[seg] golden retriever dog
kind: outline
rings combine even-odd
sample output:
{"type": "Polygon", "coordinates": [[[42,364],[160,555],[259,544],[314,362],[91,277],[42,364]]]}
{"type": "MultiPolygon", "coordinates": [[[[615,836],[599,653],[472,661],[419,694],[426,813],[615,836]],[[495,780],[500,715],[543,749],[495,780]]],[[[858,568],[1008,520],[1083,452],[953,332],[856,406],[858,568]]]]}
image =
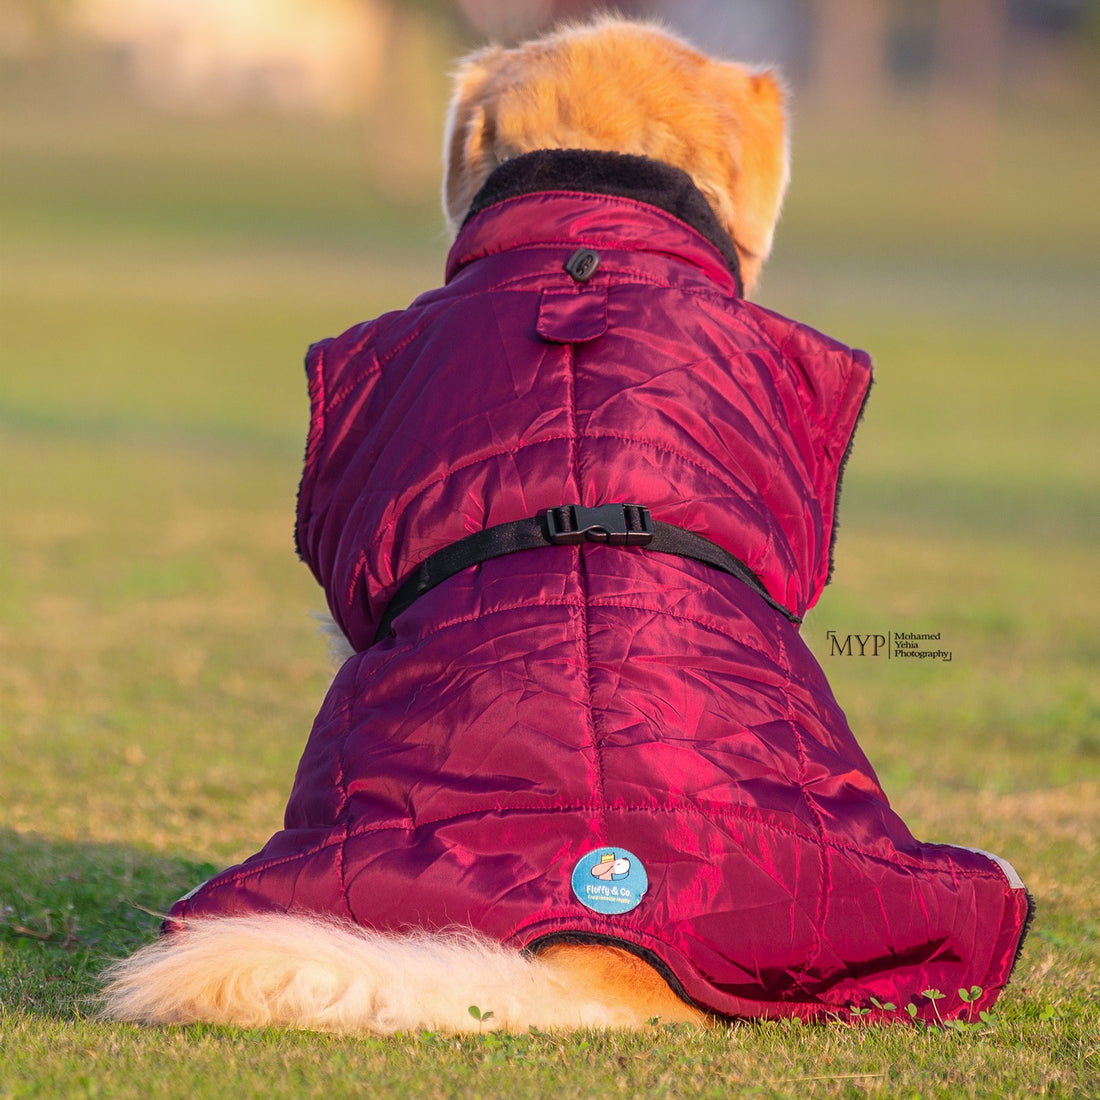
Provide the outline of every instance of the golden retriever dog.
{"type": "MultiPolygon", "coordinates": [[[[741,358],[751,365],[736,368],[758,379],[763,347],[776,349],[781,392],[798,396],[756,400],[750,415],[762,415],[761,427],[752,429],[754,439],[779,424],[780,436],[795,435],[828,475],[814,475],[812,494],[827,497],[825,520],[815,528],[809,566],[800,564],[791,570],[812,574],[809,582],[783,577],[783,565],[772,570],[770,595],[755,574],[749,578],[770,605],[746,612],[756,625],[730,635],[734,650],[759,660],[761,653],[777,654],[759,697],[774,709],[756,720],[742,715],[757,704],[739,685],[728,698],[714,727],[720,730],[702,751],[690,746],[707,721],[705,699],[695,708],[682,684],[697,689],[709,673],[692,668],[720,670],[712,674],[727,687],[745,682],[742,673],[721,671],[729,659],[725,650],[704,659],[700,654],[710,642],[694,633],[678,655],[678,626],[669,633],[671,647],[654,657],[644,655],[644,644],[629,646],[629,659],[639,667],[661,668],[661,702],[635,704],[631,732],[640,728],[636,715],[661,715],[656,732],[634,733],[660,763],[647,784],[628,786],[631,798],[609,799],[570,840],[553,839],[556,890],[550,901],[535,901],[540,914],[532,917],[516,900],[541,873],[529,861],[512,887],[482,889],[478,876],[489,866],[507,868],[510,859],[520,861],[531,853],[510,848],[502,839],[498,804],[489,814],[484,799],[474,815],[458,813],[434,817],[429,827],[446,817],[444,840],[405,840],[419,834],[421,815],[409,810],[411,825],[386,825],[389,849],[376,846],[365,861],[370,870],[351,881],[340,866],[340,891],[328,902],[309,894],[321,871],[303,870],[293,879],[284,901],[264,897],[265,884],[276,881],[283,890],[282,868],[299,856],[279,856],[278,845],[193,891],[169,915],[166,935],[112,968],[104,994],[104,1015],[114,1019],[161,1023],[203,1021],[249,1026],[290,1026],[343,1033],[387,1033],[421,1027],[458,1032],[495,1027],[525,1031],[528,1027],[643,1026],[652,1019],[705,1025],[739,1015],[799,1015],[808,1018],[843,1012],[849,1002],[864,1001],[871,994],[884,1001],[905,996],[901,949],[886,935],[870,962],[859,938],[895,904],[896,927],[911,927],[912,892],[925,887],[915,868],[925,868],[936,885],[919,902],[928,937],[911,952],[912,959],[930,944],[929,966],[946,956],[940,949],[946,936],[937,931],[937,898],[949,897],[944,912],[979,911],[980,905],[959,900],[960,881],[997,895],[987,908],[1010,911],[1023,920],[1020,901],[1010,890],[1022,885],[990,858],[961,848],[945,854],[945,845],[929,854],[909,837],[893,816],[869,767],[850,735],[823,677],[791,625],[814,602],[830,568],[833,494],[871,377],[867,357],[740,300],[742,291],[751,292],[766,260],[788,179],[788,142],[784,117],[784,92],[773,73],[709,58],[655,24],[603,17],[582,25],[573,24],[515,48],[493,46],[470,55],[459,66],[446,126],[442,207],[452,232],[461,243],[487,207],[496,218],[520,217],[515,212],[531,199],[530,187],[516,206],[515,194],[501,191],[495,180],[553,150],[559,166],[579,150],[614,159],[616,172],[625,164],[645,174],[646,165],[656,161],[665,180],[678,179],[673,215],[665,209],[637,216],[656,234],[638,245],[658,264],[669,262],[662,234],[688,232],[679,205],[684,187],[692,192],[682,207],[711,228],[707,244],[700,235],[684,246],[694,259],[681,272],[690,269],[690,294],[681,299],[712,310],[713,328],[704,332],[692,315],[668,324],[678,338],[683,333],[702,341],[706,350],[674,368],[661,361],[644,384],[634,377],[634,388],[642,388],[666,370],[686,370],[683,393],[695,394],[698,368],[703,375],[715,362],[721,391],[731,358],[713,351],[732,309],[748,333],[748,351],[741,358]],[[711,767],[728,768],[730,759],[742,759],[721,730],[737,727],[740,746],[751,740],[770,761],[791,730],[796,731],[785,767],[768,764],[771,802],[758,812],[746,808],[766,781],[755,771],[741,788],[738,772],[721,772],[718,780],[707,781],[707,806],[693,812],[695,837],[687,837],[680,823],[651,834],[640,816],[618,834],[606,823],[643,805],[665,814],[667,804],[645,803],[655,784],[662,783],[665,771],[682,776],[688,788],[711,767]],[[622,906],[634,908],[649,887],[652,907],[666,922],[674,909],[675,881],[681,884],[677,897],[689,896],[690,920],[699,920],[699,927],[719,927],[708,922],[707,899],[722,894],[724,924],[696,959],[690,959],[692,937],[670,935],[662,942],[637,924],[632,936],[615,934],[618,915],[607,918],[608,906],[625,898],[639,860],[630,849],[644,851],[649,875],[622,906]],[[457,928],[424,916],[434,902],[427,884],[445,863],[450,869],[444,873],[459,902],[441,908],[443,917],[457,912],[457,928]],[[744,838],[756,828],[766,837],[779,837],[775,844],[806,843],[781,872],[781,860],[762,855],[758,841],[744,838]],[[723,942],[739,938],[743,921],[758,920],[758,931],[745,924],[746,945],[736,966],[717,979],[723,942]],[[850,813],[864,823],[858,844],[827,837],[827,822],[850,813]],[[757,895],[729,894],[731,880],[758,882],[778,918],[753,917],[766,907],[757,895]],[[808,866],[819,867],[812,903],[790,901],[808,866]],[[680,830],[678,844],[698,844],[690,857],[661,847],[670,833],[680,830]],[[876,896],[877,886],[896,872],[900,884],[886,903],[876,896]],[[471,843],[464,823],[470,818],[494,818],[471,843]],[[714,275],[726,289],[718,296],[700,281],[699,271],[724,273],[714,275]],[[719,863],[721,844],[736,847],[739,863],[719,863]],[[835,428],[833,438],[814,444],[815,415],[824,435],[835,428]],[[818,700],[807,704],[807,715],[795,714],[808,691],[818,700]],[[506,918],[494,914],[494,905],[516,905],[506,918]],[[839,797],[850,801],[823,811],[824,800],[839,797]],[[391,899],[407,889],[420,892],[407,902],[391,899]],[[382,915],[359,919],[373,904],[384,908],[382,915]],[[834,890],[841,900],[830,910],[825,890],[834,890]],[[672,702],[675,691],[684,701],[677,713],[672,702]],[[798,359],[802,349],[814,349],[809,361],[798,359]],[[839,760],[833,778],[820,779],[839,760]],[[805,935],[800,929],[809,921],[818,923],[805,935]],[[677,720],[692,724],[683,731],[674,728],[677,720]],[[400,860],[408,860],[401,872],[393,872],[400,860]],[[874,825],[866,825],[868,814],[877,814],[874,825]],[[813,363],[826,365],[815,376],[813,363]],[[479,914],[467,923],[462,913],[479,914]],[[782,390],[794,378],[795,390],[782,390]],[[821,397],[831,387],[835,397],[821,397]],[[783,357],[794,356],[794,368],[783,357]]],[[[645,204],[618,196],[601,206],[600,230],[576,230],[588,214],[561,214],[563,188],[557,183],[546,210],[557,211],[560,241],[551,242],[564,250],[546,277],[555,279],[550,290],[542,290],[537,334],[546,342],[534,342],[534,321],[526,322],[517,344],[534,348],[544,378],[554,355],[573,340],[583,346],[601,336],[609,322],[613,305],[622,317],[624,298],[610,299],[601,279],[621,276],[623,269],[612,269],[624,254],[613,244],[590,244],[613,239],[615,210],[625,217],[645,204]],[[591,246],[573,252],[578,231],[591,246]]],[[[426,699],[424,712],[430,716],[463,693],[455,688],[466,651],[449,657],[430,690],[416,684],[426,659],[405,668],[405,682],[426,699]]],[[[716,583],[689,572],[695,566],[652,565],[653,558],[668,560],[666,553],[629,557],[632,576],[650,576],[645,569],[679,570],[675,598],[716,583]],[[693,582],[684,589],[685,568],[693,582]]],[[[463,786],[464,776],[447,757],[450,769],[440,776],[419,771],[411,789],[402,794],[397,778],[377,799],[393,798],[403,814],[414,795],[409,792],[433,784],[463,786]]],[[[347,761],[319,765],[308,747],[298,777],[304,785],[342,781],[338,773],[347,761]]],[[[316,492],[304,482],[299,504],[299,548],[311,549],[317,543],[304,513],[329,519],[311,499],[316,492]]],[[[500,352],[507,359],[508,385],[519,394],[536,384],[513,345],[500,352]]],[[[628,294],[644,297],[646,281],[668,287],[667,267],[630,268],[628,294]]],[[[518,690],[518,705],[528,706],[539,671],[533,667],[543,657],[539,647],[519,654],[519,664],[530,676],[518,690]]],[[[470,786],[516,775],[526,766],[523,747],[507,764],[469,775],[470,786]]],[[[543,723],[529,743],[557,745],[557,732],[534,704],[521,721],[543,723]]],[[[721,395],[688,414],[692,436],[708,437],[710,418],[721,395]]],[[[675,512],[688,490],[672,488],[663,509],[675,517],[671,522],[687,528],[702,512],[675,512]]],[[[359,613],[336,610],[358,657],[387,636],[385,625],[374,639],[355,636],[346,616],[359,613]]],[[[428,455],[444,445],[451,427],[442,421],[412,445],[428,455]]],[[[583,570],[575,566],[573,577],[615,557],[625,570],[630,551],[598,547],[583,570]]],[[[780,510],[789,531],[820,505],[790,503],[789,493],[780,510]]],[[[637,479],[649,478],[651,493],[661,494],[654,479],[677,474],[647,459],[637,465],[637,479]]],[[[352,356],[364,345],[361,330],[351,344],[332,343],[314,357],[352,356]]],[[[1018,929],[1002,930],[993,954],[998,967],[1018,938],[1018,929]]],[[[394,756],[399,777],[411,774],[413,746],[403,740],[394,756]]],[[[462,432],[480,431],[488,417],[472,404],[462,418],[462,432]]],[[[347,833],[338,844],[320,840],[313,855],[345,859],[347,833]]],[[[524,813],[535,813],[529,794],[541,779],[524,773],[519,781],[524,813]]],[[[739,413],[723,447],[741,447],[749,431],[739,413]]],[[[765,563],[773,541],[769,536],[744,550],[744,557],[765,563]]],[[[599,410],[614,406],[616,381],[601,376],[599,410]]],[[[301,824],[307,820],[299,810],[288,806],[288,831],[294,825],[316,837],[324,830],[301,824]]],[[[314,406],[343,399],[327,392],[321,381],[311,381],[314,406]]],[[[338,447],[312,430],[307,462],[326,447],[338,447]]],[[[577,547],[545,560],[551,574],[563,561],[579,561],[577,547]]],[[[506,244],[503,249],[541,255],[547,251],[542,237],[536,245],[506,244]]],[[[551,819],[539,828],[537,844],[565,829],[551,819]]],[[[742,476],[766,494],[773,472],[742,476]]],[[[973,974],[992,991],[1008,979],[1003,967],[992,978],[973,974]]],[[[476,609],[491,603],[490,588],[478,589],[468,604],[476,609]]],[[[324,748],[326,721],[337,721],[322,710],[314,740],[324,748]]],[[[453,358],[443,353],[455,339],[454,331],[432,345],[445,362],[453,358]]],[[[374,573],[381,590],[392,592],[401,578],[374,573]]],[[[498,705],[499,699],[478,697],[478,719],[498,705]]],[[[555,415],[553,409],[538,407],[523,424],[555,415]]],[[[388,691],[383,677],[365,678],[370,690],[388,691]]],[[[444,585],[421,597],[435,615],[440,607],[430,602],[444,585]]],[[[707,452],[683,461],[695,469],[708,460],[707,452]]],[[[477,530],[481,514],[466,515],[466,531],[477,530]]],[[[656,617],[686,605],[673,601],[656,609],[656,617]]],[[[660,335],[660,355],[668,355],[675,342],[660,335]]],[[[517,240],[526,228],[518,222],[504,222],[517,240]]],[[[410,628],[393,636],[398,651],[404,646],[410,628]]],[[[492,750],[480,744],[471,758],[481,761],[492,750]]],[[[410,438],[421,428],[383,432],[389,440],[405,431],[410,438]]],[[[596,524],[593,540],[615,541],[596,524]]],[[[629,592],[636,609],[645,585],[629,592]]],[[[650,425],[662,423],[660,412],[649,409],[650,425]]],[[[495,728],[510,737],[508,716],[495,728]]],[[[633,360],[623,352],[622,370],[632,369],[633,360]]],[[[395,347],[408,348],[414,338],[395,340],[395,347]]],[[[750,498],[747,515],[763,514],[750,498]]],[[[479,255],[499,249],[496,237],[479,255]]],[[[688,448],[680,447],[671,462],[679,462],[688,448]]],[[[680,614],[685,629],[694,629],[686,613],[680,614]]],[[[600,761],[598,745],[585,759],[600,761]]],[[[460,602],[467,589],[449,589],[460,602]]],[[[440,301],[436,291],[417,301],[440,301]]],[[[968,981],[941,978],[955,987],[968,981]]],[[[616,465],[618,452],[600,470],[616,465]]],[[[752,470],[753,455],[739,468],[752,470]]],[[[471,275],[466,286],[482,285],[471,275]]],[[[469,617],[476,623],[481,617],[479,609],[469,617]]],[[[507,285],[519,287],[522,274],[507,285]]],[[[487,492],[505,492],[494,483],[487,492]]],[[[690,315],[694,305],[677,308],[690,315]]],[[[601,784],[605,775],[593,766],[601,784]]],[[[755,760],[749,770],[765,766],[755,760]]],[[[463,502],[474,494],[464,489],[463,502]]]]}

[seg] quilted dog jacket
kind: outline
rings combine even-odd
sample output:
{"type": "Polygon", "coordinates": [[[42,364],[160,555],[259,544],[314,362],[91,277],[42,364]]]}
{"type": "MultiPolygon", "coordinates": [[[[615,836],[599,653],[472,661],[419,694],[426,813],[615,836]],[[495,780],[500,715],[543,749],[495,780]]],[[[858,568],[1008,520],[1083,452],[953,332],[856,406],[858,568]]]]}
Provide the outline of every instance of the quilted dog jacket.
{"type": "Polygon", "coordinates": [[[313,346],[307,358],[312,417],[298,508],[298,546],[356,652],[336,675],[303,754],[282,829],[258,855],[207,882],[173,908],[175,919],[273,911],[323,913],[385,931],[467,925],[520,949],[563,938],[615,941],[649,958],[690,1001],[725,1016],[828,1016],[877,1000],[933,1013],[921,991],[938,988],[943,1018],[988,1006],[1008,979],[1028,916],[1029,898],[1012,869],[996,857],[960,847],[918,843],[893,811],[798,629],[741,580],[679,555],[595,543],[524,550],[475,565],[429,591],[395,619],[393,634],[374,644],[375,629],[401,579],[429,555],[475,532],[564,504],[642,503],[657,520],[702,534],[750,565],[774,599],[800,618],[817,600],[829,574],[839,476],[872,376],[867,356],[741,298],[732,245],[685,174],[639,158],[548,151],[502,165],[485,187],[448,257],[445,285],[397,311],[313,346]],[[956,996],[975,984],[984,991],[973,1007],[956,996]]]}

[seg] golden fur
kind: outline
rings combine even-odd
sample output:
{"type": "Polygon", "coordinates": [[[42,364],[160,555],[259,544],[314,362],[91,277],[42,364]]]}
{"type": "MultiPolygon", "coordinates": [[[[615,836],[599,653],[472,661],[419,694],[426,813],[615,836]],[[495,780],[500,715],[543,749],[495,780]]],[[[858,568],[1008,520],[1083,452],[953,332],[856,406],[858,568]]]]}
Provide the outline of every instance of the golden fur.
{"type": "Polygon", "coordinates": [[[481,185],[498,165],[521,154],[542,149],[591,149],[647,156],[685,170],[706,197],[737,248],[746,290],[753,288],[771,247],[774,228],[788,180],[788,152],[781,86],[771,72],[755,72],[740,64],[709,59],[655,25],[606,17],[509,49],[490,47],[466,57],[458,69],[445,137],[443,207],[452,232],[456,232],[481,185]]]}
{"type": "MultiPolygon", "coordinates": [[[[290,915],[198,920],[112,967],[103,997],[105,1017],[160,1024],[199,1021],[360,1033],[430,1028],[449,1031],[593,1026],[642,1027],[649,1021],[707,1023],[714,1018],[681,1000],[655,970],[626,950],[610,945],[555,944],[533,958],[469,932],[387,935],[344,924],[290,915]],[[468,1012],[471,1004],[492,1015],[479,1021],[468,1012]]],[[[648,156],[683,169],[692,177],[735,242],[746,290],[754,286],[770,246],[789,171],[781,89],[774,75],[707,58],[655,26],[605,17],[511,49],[490,47],[468,57],[458,70],[445,141],[444,212],[455,233],[477,192],[496,165],[522,153],[549,148],[591,149],[648,156]]]]}
{"type": "Polygon", "coordinates": [[[102,1014],[108,1018],[160,1025],[202,1022],[250,1027],[290,1027],[345,1034],[384,1034],[421,1029],[455,1032],[497,1029],[523,1031],[529,1028],[641,1027],[657,1016],[662,1022],[703,1021],[703,1014],[679,1000],[651,968],[622,949],[560,945],[533,959],[466,930],[440,933],[380,934],[342,922],[277,915],[199,920],[114,965],[106,974],[102,1014]],[[473,1004],[485,1018],[478,1021],[469,1011],[473,1004]]]}

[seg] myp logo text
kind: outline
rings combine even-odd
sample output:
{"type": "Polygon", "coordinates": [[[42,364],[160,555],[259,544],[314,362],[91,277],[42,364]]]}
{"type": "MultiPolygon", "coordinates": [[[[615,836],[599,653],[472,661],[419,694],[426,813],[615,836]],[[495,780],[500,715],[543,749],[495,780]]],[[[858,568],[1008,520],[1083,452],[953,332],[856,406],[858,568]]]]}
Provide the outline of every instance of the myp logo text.
{"type": "Polygon", "coordinates": [[[885,633],[854,633],[841,636],[834,630],[826,630],[826,636],[829,642],[829,657],[879,657],[884,655],[887,660],[897,659],[936,660],[949,663],[953,658],[952,651],[940,648],[941,632],[919,633],[908,631],[889,631],[885,633]],[[933,649],[929,643],[937,643],[933,649]]]}
{"type": "Polygon", "coordinates": [[[889,655],[888,636],[883,634],[848,634],[841,639],[835,630],[827,630],[826,635],[830,643],[830,656],[865,656],[878,657],[881,651],[889,655]]]}

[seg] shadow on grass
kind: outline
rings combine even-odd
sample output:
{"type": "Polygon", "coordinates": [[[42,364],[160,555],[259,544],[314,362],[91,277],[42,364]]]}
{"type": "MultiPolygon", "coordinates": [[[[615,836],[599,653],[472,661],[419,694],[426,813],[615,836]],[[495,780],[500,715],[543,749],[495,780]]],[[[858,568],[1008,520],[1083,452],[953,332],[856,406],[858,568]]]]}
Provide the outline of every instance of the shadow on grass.
{"type": "Polygon", "coordinates": [[[110,960],[128,953],[155,936],[160,922],[159,916],[176,898],[215,871],[214,865],[142,852],[120,846],[57,842],[0,829],[0,1007],[53,1017],[86,1016],[92,1009],[98,974],[110,960]]]}

